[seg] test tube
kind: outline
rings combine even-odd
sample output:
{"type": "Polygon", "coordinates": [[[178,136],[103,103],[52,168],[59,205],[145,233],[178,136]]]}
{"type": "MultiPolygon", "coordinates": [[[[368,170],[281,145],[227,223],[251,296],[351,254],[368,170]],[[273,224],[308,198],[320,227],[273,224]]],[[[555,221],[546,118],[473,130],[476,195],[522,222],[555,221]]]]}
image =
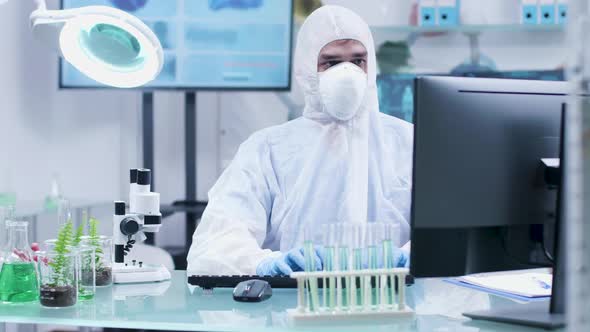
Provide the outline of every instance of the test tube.
{"type": "MultiPolygon", "coordinates": [[[[395,268],[394,255],[394,248],[397,248],[399,245],[400,231],[400,224],[386,224],[385,233],[385,239],[383,242],[383,254],[384,258],[385,268],[390,269],[395,268]]],[[[389,275],[389,286],[387,290],[387,304],[393,305],[395,301],[395,275],[389,275]]]]}
{"type": "MultiPolygon", "coordinates": [[[[370,223],[366,225],[368,230],[367,235],[368,235],[367,244],[367,252],[368,268],[373,271],[379,269],[379,260],[377,247],[380,247],[380,240],[382,236],[382,229],[381,224],[375,223],[370,223]]],[[[366,276],[366,291],[365,295],[366,297],[365,306],[374,305],[378,304],[378,300],[379,278],[375,276],[366,276]]]]}
{"type": "MultiPolygon", "coordinates": [[[[317,269],[315,261],[315,250],[313,244],[315,237],[315,231],[311,228],[307,228],[304,234],[304,248],[305,270],[307,272],[315,272],[317,269]]],[[[316,277],[311,277],[311,275],[308,279],[308,288],[309,294],[308,301],[309,305],[309,309],[312,313],[317,310],[319,305],[319,298],[317,281],[316,277]]]]}
{"type": "MultiPolygon", "coordinates": [[[[384,240],[382,244],[383,268],[386,269],[390,269],[394,267],[393,262],[393,251],[391,237],[391,225],[387,224],[385,227],[385,233],[384,240]]],[[[382,298],[382,304],[391,304],[391,294],[390,290],[394,280],[389,279],[389,285],[386,285],[384,293],[383,290],[381,294],[382,298]]],[[[387,276],[384,277],[387,278],[387,276]]],[[[387,283],[387,281],[384,282],[387,283]]]]}
{"type": "MultiPolygon", "coordinates": [[[[327,289],[327,281],[326,277],[322,277],[322,304],[325,309],[328,305],[327,300],[328,302],[327,289]]],[[[329,258],[328,257],[327,250],[324,250],[324,254],[323,271],[327,271],[327,268],[329,264],[328,262],[329,258]]],[[[326,226],[325,224],[320,226],[320,232],[319,234],[323,235],[323,239],[328,239],[325,235],[328,230],[327,224],[326,226]]],[[[324,245],[326,249],[326,243],[322,241],[318,241],[323,245],[324,245]]]]}
{"type": "MultiPolygon", "coordinates": [[[[363,260],[363,252],[362,245],[363,247],[364,228],[359,225],[354,225],[352,228],[353,246],[352,244],[353,251],[351,269],[357,271],[362,270],[363,260]]],[[[351,304],[356,308],[362,307],[362,301],[364,297],[364,278],[353,277],[351,284],[351,304]],[[358,289],[357,287],[357,281],[360,281],[358,289]]]]}
{"type": "MultiPolygon", "coordinates": [[[[327,227],[327,231],[324,235],[326,245],[325,250],[325,255],[326,261],[325,266],[325,270],[331,272],[335,271],[335,266],[334,261],[336,254],[336,224],[328,224],[327,227]]],[[[328,280],[328,303],[330,310],[335,310],[336,281],[336,277],[329,277],[328,280]]]]}
{"type": "MultiPolygon", "coordinates": [[[[377,269],[387,269],[387,261],[388,255],[383,249],[386,245],[388,235],[386,223],[376,223],[372,225],[373,229],[373,242],[375,246],[375,253],[376,257],[375,262],[377,269]]],[[[377,275],[375,278],[375,287],[373,304],[383,306],[387,304],[387,275],[377,275]]]]}
{"type": "MultiPolygon", "coordinates": [[[[338,271],[349,271],[350,257],[351,234],[351,225],[347,223],[342,223],[337,225],[337,230],[339,234],[338,255],[337,267],[338,271]]],[[[339,308],[345,308],[350,305],[350,286],[352,277],[345,278],[338,278],[337,283],[337,287],[339,290],[337,294],[337,304],[339,308]],[[343,281],[345,281],[345,286],[341,285],[343,281]]]]}

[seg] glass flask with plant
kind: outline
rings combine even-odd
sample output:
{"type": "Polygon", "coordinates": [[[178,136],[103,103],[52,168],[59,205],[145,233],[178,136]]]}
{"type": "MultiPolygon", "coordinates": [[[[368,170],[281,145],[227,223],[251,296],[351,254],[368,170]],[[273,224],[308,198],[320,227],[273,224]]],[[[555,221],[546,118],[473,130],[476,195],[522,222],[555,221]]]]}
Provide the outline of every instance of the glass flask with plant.
{"type": "Polygon", "coordinates": [[[58,237],[54,244],[53,250],[37,253],[38,261],[40,284],[40,294],[39,298],[42,305],[46,307],[68,307],[76,304],[78,295],[77,252],[72,248],[73,240],[73,226],[71,220],[62,225],[58,233],[58,237]]]}
{"type": "Polygon", "coordinates": [[[72,244],[78,255],[77,272],[79,276],[78,285],[78,298],[81,300],[89,300],[94,298],[96,285],[95,274],[95,248],[86,245],[82,245],[81,243],[85,227],[88,223],[87,218],[87,212],[84,210],[82,221],[75,231],[72,244]]]}
{"type": "MultiPolygon", "coordinates": [[[[80,244],[93,248],[95,253],[94,260],[96,286],[107,286],[112,284],[112,238],[100,235],[98,229],[99,221],[94,218],[90,218],[88,225],[88,236],[81,236],[80,244]]],[[[82,273],[82,278],[83,282],[92,277],[92,272],[89,267],[91,262],[87,259],[83,264],[82,273]]]]}

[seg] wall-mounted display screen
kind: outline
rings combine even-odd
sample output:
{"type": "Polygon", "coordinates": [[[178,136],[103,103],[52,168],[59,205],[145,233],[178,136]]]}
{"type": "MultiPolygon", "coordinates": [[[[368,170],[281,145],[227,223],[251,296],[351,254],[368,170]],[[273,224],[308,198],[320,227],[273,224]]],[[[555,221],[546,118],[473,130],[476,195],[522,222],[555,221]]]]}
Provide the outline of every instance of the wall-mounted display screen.
{"type": "MultiPolygon", "coordinates": [[[[94,5],[110,6],[128,12],[139,18],[149,26],[159,39],[164,50],[165,64],[158,78],[147,85],[148,88],[203,89],[288,89],[290,85],[293,4],[292,0],[62,0],[61,4],[63,9],[94,5]]],[[[88,78],[62,59],[60,67],[60,87],[65,88],[95,88],[104,86],[88,78]]]]}

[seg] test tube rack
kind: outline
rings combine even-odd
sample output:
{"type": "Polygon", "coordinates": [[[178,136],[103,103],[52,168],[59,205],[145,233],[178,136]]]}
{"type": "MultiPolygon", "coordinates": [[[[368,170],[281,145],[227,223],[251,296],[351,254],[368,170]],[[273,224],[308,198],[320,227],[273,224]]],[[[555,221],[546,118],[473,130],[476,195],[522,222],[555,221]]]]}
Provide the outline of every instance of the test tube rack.
{"type": "Polygon", "coordinates": [[[406,305],[405,296],[405,284],[406,276],[410,273],[408,268],[390,268],[388,269],[370,269],[339,271],[295,272],[289,276],[297,280],[297,286],[298,304],[297,308],[287,310],[289,317],[296,321],[309,321],[336,318],[392,318],[413,316],[414,311],[406,305]],[[321,291],[317,286],[319,280],[323,280],[321,291]],[[332,293],[328,288],[333,286],[332,293]],[[323,296],[320,302],[320,292],[323,296]]]}

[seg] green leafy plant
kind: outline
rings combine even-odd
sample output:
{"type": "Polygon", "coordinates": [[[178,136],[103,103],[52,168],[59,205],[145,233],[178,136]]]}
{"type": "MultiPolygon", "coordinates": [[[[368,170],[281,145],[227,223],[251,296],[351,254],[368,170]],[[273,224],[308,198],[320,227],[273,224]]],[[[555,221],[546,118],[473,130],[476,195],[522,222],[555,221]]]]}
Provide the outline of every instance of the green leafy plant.
{"type": "Polygon", "coordinates": [[[98,270],[102,268],[102,259],[103,252],[102,247],[100,243],[100,236],[98,231],[98,227],[99,221],[94,218],[90,218],[88,225],[88,231],[89,243],[95,250],[95,260],[96,266],[94,267],[98,270]]]}
{"type": "Polygon", "coordinates": [[[54,250],[55,254],[56,254],[54,259],[47,264],[53,268],[54,273],[53,275],[52,286],[57,286],[61,284],[71,284],[72,282],[69,278],[66,268],[70,263],[68,255],[71,251],[67,248],[72,244],[73,236],[73,225],[70,219],[61,228],[58,233],[57,239],[54,250]]]}
{"type": "Polygon", "coordinates": [[[75,246],[79,245],[81,241],[82,236],[84,236],[84,228],[85,224],[83,223],[81,223],[77,228],[72,241],[72,244],[75,246]]]}

